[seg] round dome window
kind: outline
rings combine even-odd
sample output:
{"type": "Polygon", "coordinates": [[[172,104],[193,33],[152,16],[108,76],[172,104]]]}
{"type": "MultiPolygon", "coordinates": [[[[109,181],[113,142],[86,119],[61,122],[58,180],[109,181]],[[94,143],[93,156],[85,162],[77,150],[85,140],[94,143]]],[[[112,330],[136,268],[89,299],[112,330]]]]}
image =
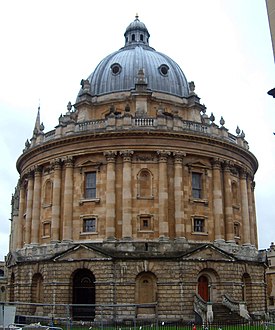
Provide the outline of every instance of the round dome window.
{"type": "Polygon", "coordinates": [[[166,64],[162,64],[159,68],[159,73],[160,71],[161,75],[166,76],[168,75],[169,68],[166,64]]]}
{"type": "Polygon", "coordinates": [[[115,63],[111,65],[111,70],[113,75],[117,75],[121,72],[122,68],[121,67],[118,63],[115,63]]]}

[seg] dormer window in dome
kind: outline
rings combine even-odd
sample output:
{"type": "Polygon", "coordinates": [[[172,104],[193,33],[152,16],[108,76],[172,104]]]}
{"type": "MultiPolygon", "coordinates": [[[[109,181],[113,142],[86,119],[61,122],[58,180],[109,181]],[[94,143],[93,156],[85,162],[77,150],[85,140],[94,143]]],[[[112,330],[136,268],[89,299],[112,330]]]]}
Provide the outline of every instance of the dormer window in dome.
{"type": "Polygon", "coordinates": [[[163,64],[158,68],[161,75],[164,76],[168,76],[169,66],[165,64],[163,64]]]}
{"type": "Polygon", "coordinates": [[[111,70],[113,75],[119,75],[122,69],[121,65],[117,63],[115,63],[111,65],[111,70]]]}

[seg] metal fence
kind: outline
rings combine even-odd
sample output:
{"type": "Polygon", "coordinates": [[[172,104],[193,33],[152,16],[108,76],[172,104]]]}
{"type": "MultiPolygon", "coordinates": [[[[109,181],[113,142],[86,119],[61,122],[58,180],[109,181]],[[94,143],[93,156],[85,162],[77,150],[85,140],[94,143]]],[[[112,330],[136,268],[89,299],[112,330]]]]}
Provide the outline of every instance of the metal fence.
{"type": "Polygon", "coordinates": [[[195,324],[195,320],[167,319],[161,319],[158,317],[157,304],[144,304],[98,305],[83,305],[61,304],[38,304],[13,302],[15,303],[0,302],[0,307],[8,306],[12,306],[15,311],[14,319],[4,326],[1,322],[1,315],[0,318],[0,329],[17,330],[113,330],[178,330],[275,330],[275,320],[269,319],[270,320],[244,321],[236,323],[231,322],[229,314],[222,322],[214,322],[210,324],[195,324]],[[142,319],[138,313],[139,310],[153,312],[155,313],[144,313],[142,319]]]}

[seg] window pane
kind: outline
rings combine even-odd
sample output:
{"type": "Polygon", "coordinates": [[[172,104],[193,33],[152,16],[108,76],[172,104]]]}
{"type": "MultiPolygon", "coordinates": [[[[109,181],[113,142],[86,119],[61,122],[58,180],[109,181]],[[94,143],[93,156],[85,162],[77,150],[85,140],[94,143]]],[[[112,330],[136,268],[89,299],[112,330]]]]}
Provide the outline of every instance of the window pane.
{"type": "Polygon", "coordinates": [[[88,172],[90,173],[86,173],[85,182],[85,198],[96,198],[96,172],[88,172]]]}
{"type": "Polygon", "coordinates": [[[202,185],[201,180],[202,176],[201,173],[192,173],[192,194],[193,198],[202,198],[202,185]]]}
{"type": "Polygon", "coordinates": [[[83,232],[96,232],[96,219],[94,218],[90,218],[92,219],[84,219],[83,222],[83,232]]]}
{"type": "Polygon", "coordinates": [[[204,232],[204,219],[196,219],[195,217],[194,222],[194,232],[204,232]]]}

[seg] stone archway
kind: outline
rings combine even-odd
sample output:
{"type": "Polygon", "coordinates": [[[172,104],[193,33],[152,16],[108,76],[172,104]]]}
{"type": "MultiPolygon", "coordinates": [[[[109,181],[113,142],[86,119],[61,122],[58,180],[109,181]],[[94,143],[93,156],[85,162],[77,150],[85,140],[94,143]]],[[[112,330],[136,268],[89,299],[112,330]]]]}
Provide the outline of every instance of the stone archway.
{"type": "MultiPolygon", "coordinates": [[[[139,304],[148,304],[155,303],[157,299],[157,290],[156,277],[153,273],[149,272],[142,272],[137,276],[136,281],[136,303],[139,304]]],[[[155,314],[155,307],[153,306],[149,306],[147,307],[139,307],[137,313],[137,314],[141,315],[144,314],[148,315],[149,314],[155,314]]]]}
{"type": "Polygon", "coordinates": [[[95,304],[96,300],[95,293],[95,278],[93,274],[90,270],[86,269],[78,269],[73,275],[73,288],[72,303],[75,305],[72,310],[73,314],[73,319],[76,320],[89,321],[93,321],[95,317],[95,304]]]}

